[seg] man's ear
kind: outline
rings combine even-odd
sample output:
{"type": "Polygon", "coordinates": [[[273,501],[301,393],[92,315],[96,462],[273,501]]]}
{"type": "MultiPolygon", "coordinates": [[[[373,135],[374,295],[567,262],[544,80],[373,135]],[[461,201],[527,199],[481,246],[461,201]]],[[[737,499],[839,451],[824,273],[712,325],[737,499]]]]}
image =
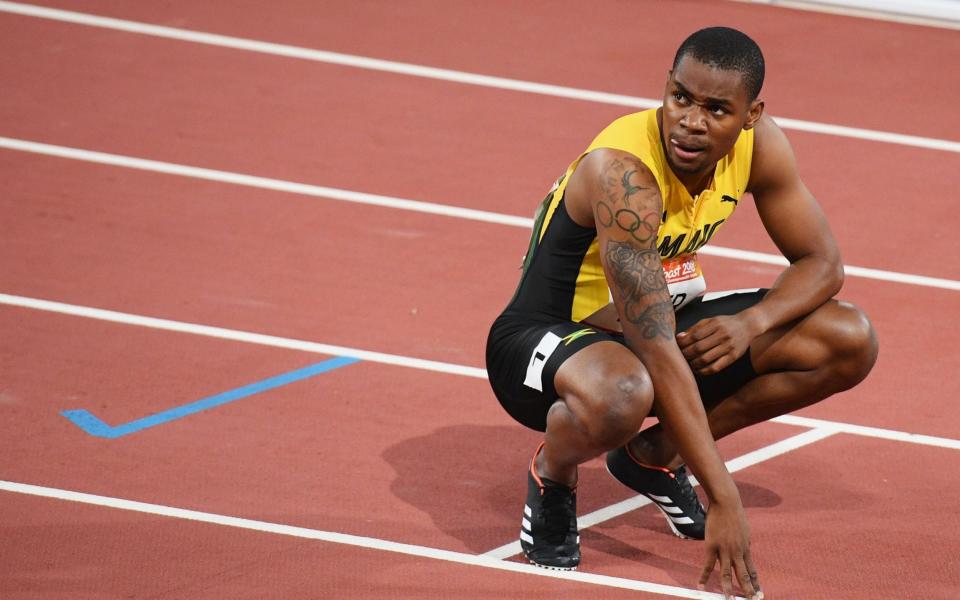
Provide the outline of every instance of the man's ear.
{"type": "Polygon", "coordinates": [[[755,99],[751,104],[748,110],[747,120],[743,128],[744,129],[752,129],[762,117],[764,109],[764,102],[759,99],[755,99]]]}

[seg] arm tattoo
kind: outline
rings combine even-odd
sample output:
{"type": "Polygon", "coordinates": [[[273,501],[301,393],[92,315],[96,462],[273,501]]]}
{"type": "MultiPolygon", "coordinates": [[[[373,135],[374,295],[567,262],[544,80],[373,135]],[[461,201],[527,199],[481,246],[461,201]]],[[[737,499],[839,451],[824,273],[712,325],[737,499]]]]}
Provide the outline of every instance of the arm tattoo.
{"type": "Polygon", "coordinates": [[[636,164],[624,159],[613,159],[606,165],[600,177],[600,187],[604,197],[597,202],[597,221],[606,228],[615,225],[642,244],[646,244],[655,239],[659,228],[659,210],[651,211],[649,194],[639,194],[644,191],[650,192],[650,188],[632,183],[631,179],[637,172],[636,164]]]}
{"type": "Polygon", "coordinates": [[[625,171],[621,179],[621,184],[624,190],[624,204],[627,204],[628,197],[645,188],[641,186],[635,186],[629,182],[630,176],[637,171],[634,170],[630,171],[625,171]]]}
{"type": "Polygon", "coordinates": [[[672,341],[675,331],[675,317],[656,243],[660,224],[662,204],[657,190],[641,183],[639,173],[645,166],[637,159],[620,158],[611,160],[603,167],[599,180],[600,197],[595,200],[595,221],[599,230],[605,230],[610,237],[606,241],[604,263],[617,296],[621,297],[623,318],[636,326],[644,339],[664,338],[672,341]]]}
{"type": "Polygon", "coordinates": [[[659,255],[655,248],[637,248],[634,244],[610,240],[606,246],[605,261],[618,292],[624,301],[623,314],[626,319],[637,326],[645,340],[660,337],[671,340],[675,332],[675,317],[659,255]]]}

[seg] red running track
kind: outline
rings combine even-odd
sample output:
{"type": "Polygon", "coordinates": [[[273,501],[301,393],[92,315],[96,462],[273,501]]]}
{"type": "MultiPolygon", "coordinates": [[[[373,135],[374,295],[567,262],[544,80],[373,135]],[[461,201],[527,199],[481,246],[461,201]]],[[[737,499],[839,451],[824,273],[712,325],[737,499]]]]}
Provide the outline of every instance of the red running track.
{"type": "MultiPolygon", "coordinates": [[[[506,418],[481,379],[363,362],[113,441],[90,437],[57,413],[84,407],[114,425],[323,360],[325,356],[3,306],[1,479],[480,555],[515,538],[524,466],[537,437],[506,418]]],[[[0,292],[480,367],[486,326],[511,293],[527,234],[520,228],[364,206],[2,150],[0,210],[5,233],[0,292]]],[[[602,125],[627,109],[295,60],[0,13],[0,78],[13,83],[0,100],[1,136],[527,216],[549,183],[602,125]]],[[[656,97],[675,44],[692,28],[728,22],[754,34],[767,52],[771,72],[764,95],[773,114],[955,140],[960,133],[956,112],[929,104],[957,89],[957,74],[936,69],[958,51],[956,32],[726,3],[607,3],[587,11],[577,4],[329,3],[242,4],[227,16],[199,3],[62,2],[60,7],[146,22],[550,83],[656,97]],[[597,34],[581,42],[569,24],[597,34]],[[634,39],[645,40],[640,60],[634,39]]],[[[570,597],[617,597],[630,593],[600,585],[558,580],[3,492],[0,519],[8,538],[0,560],[0,596],[14,598],[570,597]]],[[[942,562],[959,548],[957,450],[839,434],[738,472],[765,588],[773,598],[952,598],[960,583],[957,566],[942,562]]],[[[950,200],[958,182],[956,154],[791,131],[804,175],[825,206],[850,264],[958,279],[950,200]]],[[[875,373],[859,388],[801,413],[805,416],[957,439],[956,382],[944,377],[957,361],[947,342],[960,334],[956,291],[849,278],[842,296],[866,308],[880,332],[883,351],[875,373]]],[[[649,506],[584,530],[584,572],[685,587],[695,584],[703,547],[673,539],[649,506]]],[[[778,268],[709,257],[706,270],[713,289],[770,284],[778,268]]],[[[595,465],[584,467],[580,511],[585,514],[630,497],[595,465]]],[[[770,422],[720,442],[730,459],[805,431],[770,422]]],[[[773,252],[751,210],[745,205],[716,241],[727,246],[773,252]]]]}

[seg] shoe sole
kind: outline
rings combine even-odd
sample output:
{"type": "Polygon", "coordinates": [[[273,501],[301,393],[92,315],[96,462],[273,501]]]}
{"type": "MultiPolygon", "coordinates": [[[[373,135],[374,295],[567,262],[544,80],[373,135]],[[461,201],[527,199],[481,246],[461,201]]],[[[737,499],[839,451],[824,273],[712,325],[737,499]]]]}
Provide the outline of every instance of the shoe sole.
{"type": "MultiPolygon", "coordinates": [[[[670,518],[667,512],[651,497],[647,494],[641,492],[637,492],[647,498],[658,510],[661,513],[673,534],[681,539],[691,540],[695,540],[699,539],[684,534],[679,531],[676,526],[670,518]]],[[[623,485],[631,489],[629,485],[627,484],[614,474],[613,474],[608,465],[604,464],[608,474],[623,485]]]]}
{"type": "Polygon", "coordinates": [[[538,563],[534,561],[528,557],[526,557],[529,563],[537,567],[548,570],[557,571],[577,571],[577,566],[571,567],[562,567],[545,565],[538,563]]]}

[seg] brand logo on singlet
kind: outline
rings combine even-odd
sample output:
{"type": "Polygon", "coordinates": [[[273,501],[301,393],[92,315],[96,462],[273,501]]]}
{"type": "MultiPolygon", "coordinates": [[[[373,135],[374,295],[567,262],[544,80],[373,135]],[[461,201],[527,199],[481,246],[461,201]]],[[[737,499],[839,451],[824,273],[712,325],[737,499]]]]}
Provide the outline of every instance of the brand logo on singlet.
{"type": "Polygon", "coordinates": [[[597,332],[593,330],[588,328],[586,329],[582,329],[572,333],[562,338],[562,340],[565,346],[569,346],[573,342],[581,337],[588,335],[594,334],[597,332]]]}
{"type": "Polygon", "coordinates": [[[728,195],[723,195],[721,199],[721,202],[732,202],[736,207],[738,204],[738,199],[728,195]]]}
{"type": "Polygon", "coordinates": [[[687,234],[683,233],[676,237],[675,239],[668,235],[664,237],[658,246],[658,251],[662,259],[673,258],[680,254],[693,254],[708,242],[725,219],[706,225],[701,229],[695,231],[691,240],[684,247],[683,245],[687,234]]]}

